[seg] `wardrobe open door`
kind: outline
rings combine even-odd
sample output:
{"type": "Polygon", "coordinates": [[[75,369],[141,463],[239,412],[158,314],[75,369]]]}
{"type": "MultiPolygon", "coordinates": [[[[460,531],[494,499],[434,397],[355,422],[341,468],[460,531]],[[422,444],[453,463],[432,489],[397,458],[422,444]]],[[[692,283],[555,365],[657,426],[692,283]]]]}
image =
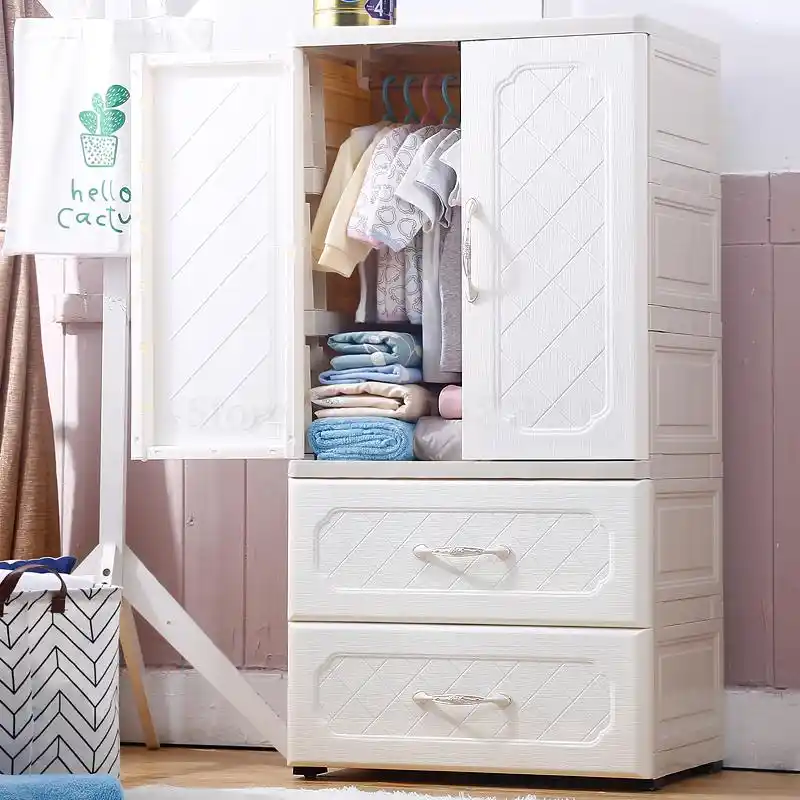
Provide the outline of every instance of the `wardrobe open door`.
{"type": "Polygon", "coordinates": [[[476,460],[648,459],[647,348],[647,136],[647,36],[632,34],[467,42],[462,45],[463,200],[464,204],[464,458],[476,460]]]}
{"type": "Polygon", "coordinates": [[[303,455],[303,294],[302,241],[304,222],[303,175],[303,54],[288,50],[255,60],[216,56],[143,56],[134,66],[132,318],[132,458],[143,459],[295,458],[303,455]]]}

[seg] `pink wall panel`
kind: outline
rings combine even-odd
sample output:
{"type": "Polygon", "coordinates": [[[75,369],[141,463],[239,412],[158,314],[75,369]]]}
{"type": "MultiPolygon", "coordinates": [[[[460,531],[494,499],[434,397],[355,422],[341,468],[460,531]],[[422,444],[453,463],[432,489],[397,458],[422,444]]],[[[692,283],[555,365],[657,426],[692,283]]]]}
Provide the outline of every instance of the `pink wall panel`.
{"type": "MultiPolygon", "coordinates": [[[[128,470],[127,540],[133,551],[137,554],[172,595],[183,602],[184,596],[184,462],[130,462],[128,470]]],[[[182,658],[141,619],[139,629],[144,657],[148,664],[177,666],[182,664],[182,658]]]]}
{"type": "Polygon", "coordinates": [[[771,241],[776,244],[800,243],[800,173],[782,173],[770,175],[770,192],[771,198],[770,205],[771,241]]]}
{"type": "Polygon", "coordinates": [[[770,180],[768,175],[757,176],[732,175],[722,177],[723,202],[722,209],[722,237],[724,244],[761,244],[769,242],[770,222],[770,180]]]}
{"type": "Polygon", "coordinates": [[[184,607],[215,643],[238,667],[244,663],[244,617],[246,494],[246,466],[244,461],[192,461],[185,464],[184,512],[186,520],[184,536],[184,607]]]}
{"type": "MultiPolygon", "coordinates": [[[[800,600],[800,515],[797,501],[800,494],[800,245],[776,245],[775,250],[775,489],[774,501],[775,521],[775,678],[773,686],[800,689],[800,626],[799,620],[800,600]]],[[[800,221],[800,194],[795,217],[800,221]]]]}
{"type": "Polygon", "coordinates": [[[287,543],[288,503],[287,462],[252,461],[247,464],[246,576],[245,591],[245,666],[259,668],[286,669],[288,648],[287,641],[287,543]]]}
{"type": "Polygon", "coordinates": [[[723,322],[724,328],[723,367],[724,522],[726,681],[734,685],[771,685],[773,677],[773,455],[772,331],[773,293],[772,247],[768,245],[736,245],[724,247],[723,255],[723,322]]]}

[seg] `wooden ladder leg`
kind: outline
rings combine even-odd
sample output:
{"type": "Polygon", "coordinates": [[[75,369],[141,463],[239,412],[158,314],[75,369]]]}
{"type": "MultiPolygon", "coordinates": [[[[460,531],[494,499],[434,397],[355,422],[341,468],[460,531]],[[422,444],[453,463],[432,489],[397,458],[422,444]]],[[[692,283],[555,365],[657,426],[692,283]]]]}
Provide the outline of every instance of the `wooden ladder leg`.
{"type": "Polygon", "coordinates": [[[160,745],[148,700],[145,684],[145,667],[133,609],[127,600],[123,600],[121,611],[121,621],[120,640],[133,695],[137,710],[146,747],[150,750],[159,749],[160,745]]]}

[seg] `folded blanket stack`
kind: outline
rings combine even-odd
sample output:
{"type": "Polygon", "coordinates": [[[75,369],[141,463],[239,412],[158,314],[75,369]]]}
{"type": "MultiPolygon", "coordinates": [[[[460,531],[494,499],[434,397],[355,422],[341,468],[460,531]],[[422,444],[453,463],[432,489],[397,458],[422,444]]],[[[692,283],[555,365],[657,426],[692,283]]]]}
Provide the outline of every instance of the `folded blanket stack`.
{"type": "Polygon", "coordinates": [[[340,417],[382,417],[398,419],[414,422],[424,415],[429,414],[432,406],[432,397],[426,389],[417,385],[395,385],[371,381],[358,384],[351,384],[324,386],[311,390],[311,400],[313,405],[321,408],[316,414],[317,418],[340,417]]]}
{"type": "Polygon", "coordinates": [[[422,350],[417,338],[407,332],[344,332],[330,337],[327,343],[336,355],[331,359],[331,369],[320,375],[320,386],[311,390],[310,397],[317,419],[309,430],[309,443],[317,457],[324,460],[413,460],[413,425],[420,417],[435,413],[435,400],[428,390],[417,384],[421,381],[422,350]]]}
{"type": "Polygon", "coordinates": [[[0,776],[0,800],[123,800],[123,793],[119,782],[112,777],[96,775],[50,775],[34,776],[25,775],[21,776],[0,776]]]}

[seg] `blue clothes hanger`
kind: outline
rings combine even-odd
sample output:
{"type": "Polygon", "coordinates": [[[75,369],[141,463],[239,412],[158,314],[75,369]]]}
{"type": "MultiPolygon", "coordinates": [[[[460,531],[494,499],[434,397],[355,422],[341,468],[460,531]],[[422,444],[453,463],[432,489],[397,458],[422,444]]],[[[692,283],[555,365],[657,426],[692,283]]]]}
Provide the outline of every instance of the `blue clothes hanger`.
{"type": "Polygon", "coordinates": [[[410,94],[410,90],[412,85],[416,79],[414,75],[410,75],[405,78],[403,86],[403,95],[407,110],[406,116],[404,119],[404,124],[409,124],[418,123],[420,118],[413,104],[410,94]]]}
{"type": "Polygon", "coordinates": [[[442,124],[448,125],[458,119],[458,115],[454,106],[450,98],[448,89],[449,83],[457,79],[457,76],[453,75],[446,75],[442,80],[442,95],[447,108],[447,112],[442,120],[442,124]]]}
{"type": "Polygon", "coordinates": [[[396,81],[395,76],[389,75],[383,80],[382,87],[382,96],[385,112],[383,120],[394,123],[397,119],[390,100],[389,93],[390,86],[396,81]]]}

